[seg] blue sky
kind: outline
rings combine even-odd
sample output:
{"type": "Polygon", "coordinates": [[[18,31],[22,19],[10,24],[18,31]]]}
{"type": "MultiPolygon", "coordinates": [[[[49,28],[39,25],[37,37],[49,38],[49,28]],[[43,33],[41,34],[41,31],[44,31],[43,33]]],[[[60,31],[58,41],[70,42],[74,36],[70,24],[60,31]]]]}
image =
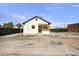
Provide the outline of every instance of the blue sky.
{"type": "Polygon", "coordinates": [[[11,4],[5,3],[4,4],[0,4],[0,23],[1,25],[6,22],[13,22],[14,24],[21,23],[22,23],[27,20],[35,16],[39,16],[42,17],[42,18],[47,20],[52,23],[52,26],[59,27],[63,27],[67,25],[67,24],[74,23],[79,23],[79,4],[77,3],[69,3],[71,4],[67,3],[19,3],[17,4],[13,3],[15,4],[9,3],[11,4]]]}

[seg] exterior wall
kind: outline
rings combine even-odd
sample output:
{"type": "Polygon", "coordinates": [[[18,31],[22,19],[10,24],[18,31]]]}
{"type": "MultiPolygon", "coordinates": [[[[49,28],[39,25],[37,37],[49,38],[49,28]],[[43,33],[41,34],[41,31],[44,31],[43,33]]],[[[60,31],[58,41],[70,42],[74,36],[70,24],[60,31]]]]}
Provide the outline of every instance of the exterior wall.
{"type": "Polygon", "coordinates": [[[50,33],[50,31],[42,31],[42,33],[50,33]]]}
{"type": "Polygon", "coordinates": [[[71,32],[79,32],[79,23],[75,24],[69,24],[68,27],[68,31],[71,32]]]}
{"type": "MultiPolygon", "coordinates": [[[[28,22],[23,25],[23,34],[30,34],[39,33],[38,30],[38,24],[48,24],[48,23],[44,21],[39,19],[38,17],[36,21],[36,18],[34,18],[34,19],[28,22]],[[35,29],[32,29],[32,25],[35,25],[35,29]]],[[[45,31],[44,30],[44,32],[45,32],[45,31]]],[[[46,32],[47,32],[47,31],[46,30],[46,32]]]]}

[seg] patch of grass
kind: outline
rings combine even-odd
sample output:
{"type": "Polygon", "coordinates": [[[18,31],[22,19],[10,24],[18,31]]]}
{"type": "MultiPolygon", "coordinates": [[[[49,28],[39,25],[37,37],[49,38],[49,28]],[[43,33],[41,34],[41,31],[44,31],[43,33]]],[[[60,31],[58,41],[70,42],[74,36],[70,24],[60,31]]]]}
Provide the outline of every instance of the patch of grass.
{"type": "Polygon", "coordinates": [[[44,36],[48,36],[52,38],[58,38],[58,35],[46,35],[44,36]]]}
{"type": "Polygon", "coordinates": [[[70,34],[79,36],[79,32],[73,32],[70,34]]]}
{"type": "Polygon", "coordinates": [[[78,51],[79,49],[79,48],[75,47],[78,51]]]}
{"type": "Polygon", "coordinates": [[[21,35],[14,37],[17,39],[27,40],[30,40],[34,38],[36,35],[21,35]]]}
{"type": "Polygon", "coordinates": [[[26,37],[34,37],[38,35],[36,35],[23,35],[26,37]]]}
{"type": "Polygon", "coordinates": [[[74,46],[70,45],[73,47],[78,50],[79,50],[79,47],[74,46]]]}

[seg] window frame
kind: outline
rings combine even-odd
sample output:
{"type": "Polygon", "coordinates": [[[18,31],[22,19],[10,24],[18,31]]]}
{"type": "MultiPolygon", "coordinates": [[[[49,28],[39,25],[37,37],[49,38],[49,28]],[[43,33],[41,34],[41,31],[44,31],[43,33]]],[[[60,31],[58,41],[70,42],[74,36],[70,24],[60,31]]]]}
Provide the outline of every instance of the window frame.
{"type": "Polygon", "coordinates": [[[35,29],[35,25],[32,25],[32,29],[35,29]]]}

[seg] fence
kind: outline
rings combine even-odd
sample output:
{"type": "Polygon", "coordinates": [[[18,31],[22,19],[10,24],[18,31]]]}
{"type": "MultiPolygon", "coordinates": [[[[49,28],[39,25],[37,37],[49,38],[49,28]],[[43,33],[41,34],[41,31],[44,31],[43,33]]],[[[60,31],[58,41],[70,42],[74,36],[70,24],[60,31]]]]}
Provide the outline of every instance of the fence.
{"type": "Polygon", "coordinates": [[[0,28],[0,36],[10,34],[19,33],[23,32],[23,29],[18,29],[6,28],[0,28]]]}

